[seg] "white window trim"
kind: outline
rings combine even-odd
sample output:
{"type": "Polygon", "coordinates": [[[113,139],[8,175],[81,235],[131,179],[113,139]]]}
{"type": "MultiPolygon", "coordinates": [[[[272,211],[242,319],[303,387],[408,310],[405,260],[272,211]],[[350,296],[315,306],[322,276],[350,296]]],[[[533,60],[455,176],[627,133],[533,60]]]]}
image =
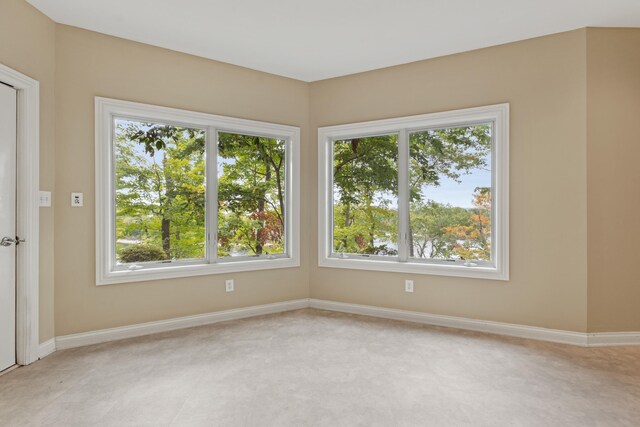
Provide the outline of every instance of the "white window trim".
{"type": "Polygon", "coordinates": [[[300,129],[296,127],[222,116],[106,98],[95,97],[95,140],[96,188],[95,212],[96,218],[96,285],[103,285],[225,273],[295,267],[300,267],[299,211],[300,183],[300,129]],[[207,185],[208,191],[207,214],[207,234],[210,238],[207,259],[202,263],[195,264],[191,262],[175,263],[170,266],[147,267],[140,270],[124,270],[115,268],[114,252],[115,244],[115,199],[113,135],[113,117],[129,117],[143,120],[167,122],[206,129],[208,153],[214,153],[207,158],[207,185]],[[218,131],[234,132],[282,138],[286,140],[287,163],[285,184],[288,196],[286,200],[288,214],[285,219],[287,256],[234,259],[225,260],[215,259],[216,244],[217,216],[215,200],[217,199],[215,142],[218,131]]]}
{"type": "MultiPolygon", "coordinates": [[[[340,268],[409,273],[500,280],[509,280],[509,103],[397,118],[324,127],[318,129],[318,169],[319,173],[318,190],[319,221],[318,232],[318,262],[320,267],[340,268]],[[399,134],[399,162],[409,163],[402,146],[408,144],[407,135],[409,131],[435,127],[455,126],[483,122],[494,122],[494,129],[492,153],[492,185],[493,191],[492,234],[494,267],[481,266],[447,265],[417,261],[400,262],[397,257],[387,260],[375,259],[356,256],[341,258],[331,256],[332,246],[332,141],[358,136],[394,133],[399,134]]],[[[406,229],[408,224],[408,212],[403,212],[408,194],[406,172],[399,168],[399,187],[398,191],[399,207],[399,227],[406,229]]],[[[399,251],[408,251],[407,239],[400,236],[399,251]]]]}

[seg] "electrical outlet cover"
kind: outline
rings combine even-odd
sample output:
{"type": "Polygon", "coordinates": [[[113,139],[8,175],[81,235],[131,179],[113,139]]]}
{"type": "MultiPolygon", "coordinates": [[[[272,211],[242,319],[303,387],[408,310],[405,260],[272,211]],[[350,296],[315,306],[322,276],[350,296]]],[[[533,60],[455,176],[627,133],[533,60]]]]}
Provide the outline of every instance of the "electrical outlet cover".
{"type": "Polygon", "coordinates": [[[405,292],[414,292],[414,285],[413,280],[406,280],[405,283],[405,292]]]}

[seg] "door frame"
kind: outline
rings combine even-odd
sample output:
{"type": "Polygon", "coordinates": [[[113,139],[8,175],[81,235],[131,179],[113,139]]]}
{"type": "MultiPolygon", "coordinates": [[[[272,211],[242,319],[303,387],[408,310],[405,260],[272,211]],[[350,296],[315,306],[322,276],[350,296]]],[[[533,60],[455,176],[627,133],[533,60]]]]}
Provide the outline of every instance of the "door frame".
{"type": "Polygon", "coordinates": [[[0,81],[12,85],[17,91],[17,222],[16,227],[17,235],[27,240],[24,244],[20,244],[17,249],[16,278],[16,360],[18,365],[26,365],[38,360],[39,354],[39,115],[39,82],[0,63],[0,81]]]}

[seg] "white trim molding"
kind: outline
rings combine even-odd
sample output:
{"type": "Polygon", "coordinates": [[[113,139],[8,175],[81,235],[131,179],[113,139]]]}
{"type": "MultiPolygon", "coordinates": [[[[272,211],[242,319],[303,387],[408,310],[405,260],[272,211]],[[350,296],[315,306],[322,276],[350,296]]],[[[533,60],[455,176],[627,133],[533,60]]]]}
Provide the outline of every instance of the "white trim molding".
{"type": "Polygon", "coordinates": [[[146,335],[180,329],[206,325],[225,321],[234,320],[268,314],[272,314],[300,309],[308,307],[309,303],[308,299],[301,299],[288,301],[227,310],[197,315],[131,325],[63,336],[56,338],[56,348],[60,350],[146,335]]]}
{"type": "Polygon", "coordinates": [[[589,347],[640,345],[640,332],[598,333],[585,333],[474,319],[417,312],[341,302],[305,298],[301,299],[227,310],[209,313],[86,332],[57,337],[40,345],[39,354],[41,358],[55,351],[102,343],[215,323],[289,311],[310,308],[424,324],[534,340],[589,347]]]}
{"type": "Polygon", "coordinates": [[[228,117],[133,102],[95,97],[95,118],[96,252],[96,285],[103,285],[245,271],[300,267],[300,127],[228,117]],[[115,185],[114,176],[115,164],[113,148],[114,133],[113,129],[115,117],[137,120],[158,121],[205,130],[207,143],[207,213],[207,258],[194,262],[178,262],[149,264],[139,269],[118,268],[115,256],[115,185]],[[285,177],[286,194],[285,201],[285,253],[276,256],[262,255],[256,257],[216,258],[217,220],[217,183],[216,177],[217,132],[242,133],[283,139],[285,143],[286,160],[285,177]]]}
{"type": "Polygon", "coordinates": [[[51,354],[56,351],[56,344],[55,337],[44,342],[39,344],[38,356],[39,360],[51,354]]]}
{"type": "Polygon", "coordinates": [[[341,268],[449,276],[499,280],[509,280],[509,103],[389,119],[324,127],[318,128],[318,263],[320,267],[341,268]],[[409,154],[409,133],[431,129],[491,123],[493,127],[491,156],[492,170],[492,234],[491,261],[468,263],[461,261],[417,259],[409,257],[409,186],[408,182],[409,154]],[[335,141],[360,136],[398,134],[398,256],[379,256],[352,254],[336,254],[333,247],[333,145],[335,141]]]}
{"type": "Polygon", "coordinates": [[[590,347],[622,346],[640,345],[640,332],[605,332],[601,333],[588,333],[588,342],[590,347]]]}
{"type": "Polygon", "coordinates": [[[18,365],[27,365],[39,359],[39,333],[38,329],[39,307],[39,146],[39,82],[0,63],[0,81],[13,86],[17,91],[17,222],[17,235],[26,241],[17,247],[16,284],[16,357],[18,365]]]}
{"type": "Polygon", "coordinates": [[[582,346],[588,346],[587,334],[583,333],[522,325],[441,315],[364,305],[322,300],[310,299],[309,307],[314,308],[353,314],[432,325],[508,336],[582,346]]]}
{"type": "Polygon", "coordinates": [[[498,322],[410,311],[315,299],[309,299],[309,307],[319,309],[411,322],[507,336],[588,347],[640,345],[640,332],[585,333],[498,322]]]}

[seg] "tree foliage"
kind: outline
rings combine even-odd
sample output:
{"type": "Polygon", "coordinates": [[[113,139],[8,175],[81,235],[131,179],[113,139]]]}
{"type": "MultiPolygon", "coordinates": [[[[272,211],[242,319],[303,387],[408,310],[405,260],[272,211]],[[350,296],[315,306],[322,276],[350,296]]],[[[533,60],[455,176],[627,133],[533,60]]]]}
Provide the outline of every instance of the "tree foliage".
{"type": "Polygon", "coordinates": [[[418,258],[436,258],[451,259],[455,254],[453,249],[456,244],[456,238],[447,228],[460,226],[461,224],[465,225],[469,223],[469,213],[466,209],[452,206],[447,204],[443,204],[430,200],[425,202],[418,200],[412,204],[411,215],[411,228],[413,236],[414,256],[418,258]]]}
{"type": "MultiPolygon", "coordinates": [[[[464,176],[488,167],[488,157],[491,147],[491,127],[486,125],[473,125],[413,132],[409,136],[409,188],[411,228],[409,238],[410,257],[423,258],[448,258],[481,257],[491,252],[474,249],[479,245],[489,246],[489,236],[485,229],[484,240],[469,231],[465,235],[461,226],[473,227],[470,210],[434,201],[429,198],[429,188],[440,186],[443,179],[460,182],[464,176]]],[[[384,255],[397,255],[397,235],[398,149],[397,134],[336,140],[333,145],[334,239],[334,250],[338,252],[384,255]]]]}
{"type": "MultiPolygon", "coordinates": [[[[163,124],[146,123],[129,120],[118,120],[116,130],[116,242],[129,241],[148,244],[161,247],[164,253],[163,259],[180,259],[203,258],[205,254],[205,188],[204,131],[163,124]]],[[[121,258],[121,251],[116,254],[121,258]]]]}
{"type": "MultiPolygon", "coordinates": [[[[146,261],[204,258],[206,249],[205,130],[167,124],[118,119],[116,123],[116,226],[117,256],[121,262],[133,262],[127,254],[133,251],[146,261]],[[142,255],[142,249],[151,247],[161,250],[142,255]]],[[[422,258],[490,259],[491,247],[491,196],[489,188],[478,188],[473,195],[473,208],[453,207],[445,200],[435,201],[429,191],[445,182],[460,182],[475,171],[489,168],[491,142],[490,125],[471,125],[413,132],[409,134],[410,257],[422,258]]],[[[217,219],[218,257],[278,254],[285,252],[286,182],[286,143],[280,139],[226,132],[218,132],[217,219]]],[[[345,139],[333,142],[334,250],[338,252],[378,255],[397,255],[398,239],[398,136],[393,134],[345,139]]]]}
{"type": "Polygon", "coordinates": [[[443,228],[444,232],[451,236],[455,239],[451,246],[452,250],[459,258],[467,260],[486,260],[490,259],[491,249],[491,223],[490,219],[491,207],[491,194],[489,188],[477,188],[474,194],[473,204],[474,208],[468,211],[468,220],[455,225],[448,225],[443,228]]]}
{"type": "MultiPolygon", "coordinates": [[[[127,262],[127,244],[161,247],[163,253],[144,261],[204,258],[206,249],[205,176],[205,131],[160,123],[146,123],[133,120],[118,120],[116,128],[116,222],[117,256],[121,262],[127,262]]],[[[284,141],[270,138],[219,132],[218,149],[218,256],[275,254],[284,252],[285,194],[285,173],[286,161],[284,141]]]]}
{"type": "Polygon", "coordinates": [[[123,247],[119,254],[121,262],[127,263],[142,262],[163,260],[166,259],[166,255],[160,247],[147,244],[136,244],[123,247]]]}
{"type": "Polygon", "coordinates": [[[286,157],[284,140],[232,133],[220,133],[218,144],[218,162],[220,171],[218,183],[218,256],[276,254],[284,252],[285,200],[285,177],[286,157]]]}
{"type": "Polygon", "coordinates": [[[397,195],[397,159],[398,155],[397,135],[385,135],[337,141],[334,144],[333,171],[334,193],[334,244],[336,249],[342,252],[370,254],[394,254],[398,252],[385,243],[397,241],[397,216],[390,207],[397,195]]]}

